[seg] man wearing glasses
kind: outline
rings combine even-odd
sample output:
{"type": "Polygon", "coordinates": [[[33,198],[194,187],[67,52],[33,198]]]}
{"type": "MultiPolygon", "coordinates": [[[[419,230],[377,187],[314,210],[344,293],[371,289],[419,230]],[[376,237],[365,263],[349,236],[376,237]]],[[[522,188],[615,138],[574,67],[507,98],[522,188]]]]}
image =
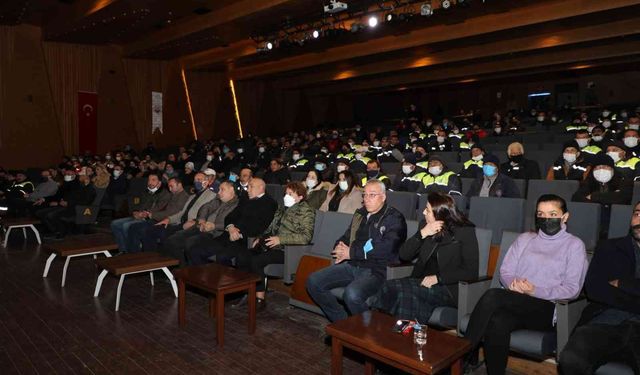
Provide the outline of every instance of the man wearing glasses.
{"type": "Polygon", "coordinates": [[[386,191],[384,183],[372,178],[365,186],[363,196],[364,206],[356,211],[349,227],[341,238],[337,239],[332,255],[335,260],[335,264],[311,274],[306,283],[308,293],[331,322],[347,318],[349,314],[359,314],[369,309],[366,303],[367,298],[377,293],[386,279],[386,266],[398,262],[398,249],[406,238],[406,222],[402,213],[386,204],[386,191]],[[343,307],[330,290],[344,286],[343,298],[347,309],[343,307]]]}

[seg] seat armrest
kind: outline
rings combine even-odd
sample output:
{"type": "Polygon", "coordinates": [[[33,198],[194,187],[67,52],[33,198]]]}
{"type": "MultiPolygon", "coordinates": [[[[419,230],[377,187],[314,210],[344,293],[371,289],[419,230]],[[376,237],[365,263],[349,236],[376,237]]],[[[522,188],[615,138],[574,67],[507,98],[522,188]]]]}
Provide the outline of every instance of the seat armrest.
{"type": "Polygon", "coordinates": [[[584,309],[588,303],[586,297],[581,296],[573,300],[566,300],[556,301],[556,317],[557,347],[556,354],[558,358],[560,354],[566,345],[572,332],[579,320],[584,309]]]}
{"type": "Polygon", "coordinates": [[[404,278],[410,276],[413,270],[414,266],[412,263],[397,263],[399,264],[387,265],[387,275],[386,279],[389,280],[404,278]]]}
{"type": "Polygon", "coordinates": [[[466,315],[471,314],[477,303],[482,296],[491,286],[492,278],[486,277],[470,281],[460,281],[458,285],[459,290],[458,301],[458,334],[460,335],[459,329],[462,320],[466,315]]]}
{"type": "Polygon", "coordinates": [[[283,281],[285,284],[289,284],[293,283],[296,271],[298,267],[301,257],[310,253],[312,248],[312,244],[308,245],[284,245],[284,254],[285,258],[284,263],[284,270],[283,281]]]}

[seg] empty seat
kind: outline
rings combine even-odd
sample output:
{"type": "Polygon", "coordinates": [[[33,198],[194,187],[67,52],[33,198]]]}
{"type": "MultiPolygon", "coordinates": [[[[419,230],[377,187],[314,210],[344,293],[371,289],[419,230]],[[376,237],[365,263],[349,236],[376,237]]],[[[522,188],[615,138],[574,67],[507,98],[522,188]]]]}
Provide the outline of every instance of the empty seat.
{"type": "Polygon", "coordinates": [[[290,173],[291,179],[291,181],[303,181],[306,179],[307,173],[308,172],[300,171],[291,171],[290,173]]]}
{"type": "Polygon", "coordinates": [[[268,195],[277,202],[280,207],[284,206],[283,205],[283,198],[285,191],[285,187],[281,185],[275,184],[266,184],[266,189],[265,191],[267,195],[268,195]]]}
{"type": "Polygon", "coordinates": [[[630,227],[630,223],[632,215],[633,206],[629,205],[611,205],[611,213],[608,232],[608,239],[622,237],[626,236],[629,232],[630,227]]]}
{"type": "Polygon", "coordinates": [[[395,208],[401,212],[404,216],[406,220],[413,220],[415,219],[418,196],[416,193],[408,192],[397,192],[387,191],[386,196],[386,201],[388,205],[395,208]]]}
{"type": "Polygon", "coordinates": [[[442,159],[446,164],[451,163],[457,163],[459,160],[459,153],[455,151],[451,151],[449,152],[434,152],[431,154],[436,155],[442,159]]]}
{"type": "Polygon", "coordinates": [[[579,182],[574,180],[555,180],[551,181],[541,180],[529,180],[528,187],[525,214],[524,228],[527,230],[533,228],[535,215],[536,203],[540,196],[544,194],[554,194],[560,196],[568,202],[571,201],[572,196],[579,186],[579,182]]]}
{"type": "Polygon", "coordinates": [[[636,181],[635,183],[634,181],[632,200],[632,204],[636,204],[639,200],[640,202],[640,181],[636,181]]]}
{"type": "Polygon", "coordinates": [[[503,231],[523,232],[523,220],[525,200],[520,198],[473,197],[470,201],[469,219],[478,227],[487,228],[493,230],[492,243],[496,244],[500,243],[503,231]]]}
{"type": "Polygon", "coordinates": [[[527,194],[527,185],[528,181],[523,179],[513,179],[514,182],[520,193],[521,198],[526,198],[527,194]]]}
{"type": "Polygon", "coordinates": [[[567,202],[568,208],[570,215],[567,225],[567,231],[572,234],[580,238],[585,244],[586,250],[591,250],[595,249],[599,237],[600,229],[601,205],[596,203],[571,202],[567,202]]]}
{"type": "Polygon", "coordinates": [[[461,179],[462,193],[466,195],[472,184],[475,179],[473,178],[459,178],[461,179]]]}
{"type": "Polygon", "coordinates": [[[460,173],[462,171],[463,167],[463,163],[459,162],[454,162],[456,163],[451,162],[447,162],[449,163],[446,163],[447,167],[452,171],[456,173],[460,173]]]}
{"type": "Polygon", "coordinates": [[[401,172],[401,168],[402,164],[401,162],[392,162],[394,163],[387,162],[383,162],[385,163],[381,163],[381,170],[386,174],[397,174],[401,172]]]}

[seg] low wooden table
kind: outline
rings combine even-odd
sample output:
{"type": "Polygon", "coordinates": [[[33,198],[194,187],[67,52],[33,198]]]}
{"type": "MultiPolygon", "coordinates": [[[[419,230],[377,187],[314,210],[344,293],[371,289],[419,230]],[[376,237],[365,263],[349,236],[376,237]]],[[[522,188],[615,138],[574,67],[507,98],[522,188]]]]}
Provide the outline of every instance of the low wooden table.
{"type": "Polygon", "coordinates": [[[207,265],[186,267],[173,272],[178,282],[178,289],[179,309],[178,320],[181,327],[185,326],[185,298],[186,284],[213,294],[209,302],[209,313],[211,317],[216,317],[217,342],[219,347],[224,347],[224,309],[225,295],[246,290],[248,294],[249,322],[248,330],[249,334],[254,334],[256,325],[256,283],[261,280],[260,276],[213,263],[207,265]]]}
{"type": "Polygon", "coordinates": [[[414,374],[435,374],[450,367],[452,375],[462,374],[462,357],[471,350],[471,344],[468,340],[436,330],[428,330],[427,344],[422,347],[420,356],[419,348],[413,341],[413,333],[406,336],[392,331],[397,319],[391,316],[373,311],[369,311],[331,324],[326,327],[326,333],[332,336],[332,366],[331,371],[332,375],[342,374],[342,368],[343,346],[368,356],[365,366],[365,373],[372,374],[376,371],[373,359],[382,362],[409,373],[414,374]]]}
{"type": "Polygon", "coordinates": [[[103,254],[107,257],[111,257],[109,250],[117,249],[118,246],[111,234],[98,233],[100,234],[70,236],[59,242],[46,243],[45,248],[52,252],[46,262],[42,278],[47,277],[51,264],[57,255],[66,258],[63,270],[61,286],[65,287],[66,275],[70,259],[76,257],[91,255],[103,254]]]}
{"type": "Polygon", "coordinates": [[[10,218],[4,219],[4,218],[0,221],[0,225],[1,225],[5,231],[3,246],[6,248],[11,231],[14,229],[22,228],[23,235],[26,240],[27,234],[26,230],[27,228],[31,229],[34,233],[36,237],[38,244],[41,244],[41,240],[39,232],[35,226],[35,225],[40,223],[40,220],[36,219],[28,218],[10,218]]]}
{"type": "Polygon", "coordinates": [[[173,258],[167,257],[154,252],[141,252],[139,253],[124,254],[116,257],[104,258],[95,261],[99,268],[103,269],[97,279],[94,297],[98,297],[105,276],[110,273],[116,276],[120,276],[116,297],[115,311],[119,310],[121,291],[125,276],[138,273],[149,272],[152,287],[154,283],[153,271],[158,270],[162,270],[168,278],[170,282],[176,297],[178,296],[176,283],[171,272],[169,271],[168,267],[179,265],[179,260],[173,258]]]}

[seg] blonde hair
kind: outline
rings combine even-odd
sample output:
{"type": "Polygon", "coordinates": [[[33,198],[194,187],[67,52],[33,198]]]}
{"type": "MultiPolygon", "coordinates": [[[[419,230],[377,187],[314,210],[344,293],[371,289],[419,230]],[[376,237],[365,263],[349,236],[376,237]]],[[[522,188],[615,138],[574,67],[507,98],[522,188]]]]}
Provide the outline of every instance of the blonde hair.
{"type": "Polygon", "coordinates": [[[512,155],[512,150],[513,152],[516,147],[518,152],[519,150],[521,154],[524,154],[524,149],[523,145],[519,142],[514,142],[508,145],[507,152],[508,155],[512,155]]]}

